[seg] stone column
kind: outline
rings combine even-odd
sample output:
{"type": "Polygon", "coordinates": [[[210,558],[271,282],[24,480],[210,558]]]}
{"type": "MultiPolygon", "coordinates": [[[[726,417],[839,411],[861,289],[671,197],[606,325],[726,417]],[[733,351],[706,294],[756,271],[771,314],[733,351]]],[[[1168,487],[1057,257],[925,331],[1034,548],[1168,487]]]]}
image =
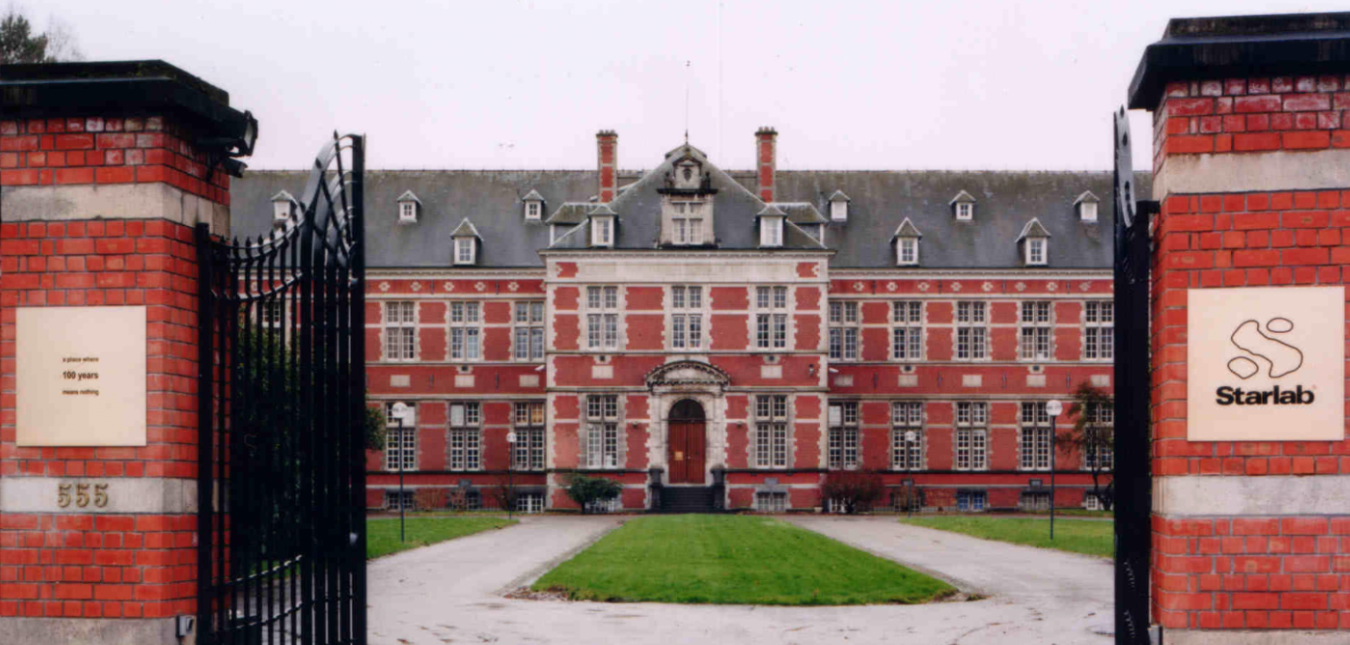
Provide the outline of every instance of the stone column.
{"type": "Polygon", "coordinates": [[[1152,323],[1153,614],[1168,644],[1343,643],[1350,639],[1350,442],[1345,441],[1345,285],[1350,273],[1350,14],[1173,19],[1162,40],[1147,49],[1130,90],[1130,107],[1149,109],[1154,115],[1154,197],[1162,207],[1154,228],[1152,323]]]}
{"type": "Polygon", "coordinates": [[[4,643],[90,643],[145,644],[193,642],[194,632],[180,638],[176,617],[195,615],[197,587],[197,259],[193,226],[204,221],[217,236],[229,233],[229,181],[221,161],[225,142],[238,136],[247,117],[228,106],[228,94],[162,62],[6,66],[0,69],[0,337],[0,627],[4,643]]]}

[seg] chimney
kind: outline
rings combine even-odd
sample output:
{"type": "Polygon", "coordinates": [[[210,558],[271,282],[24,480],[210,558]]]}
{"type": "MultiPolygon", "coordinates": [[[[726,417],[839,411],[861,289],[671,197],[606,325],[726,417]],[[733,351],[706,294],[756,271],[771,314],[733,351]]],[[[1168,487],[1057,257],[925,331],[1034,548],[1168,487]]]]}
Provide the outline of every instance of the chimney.
{"type": "Polygon", "coordinates": [[[767,203],[775,201],[776,140],[777,132],[771,127],[761,127],[756,133],[756,154],[757,162],[756,166],[758,181],[758,193],[761,200],[767,203]]]}
{"type": "Polygon", "coordinates": [[[599,183],[598,202],[607,203],[613,201],[617,191],[617,143],[618,135],[613,130],[601,130],[596,134],[597,144],[599,183]]]}

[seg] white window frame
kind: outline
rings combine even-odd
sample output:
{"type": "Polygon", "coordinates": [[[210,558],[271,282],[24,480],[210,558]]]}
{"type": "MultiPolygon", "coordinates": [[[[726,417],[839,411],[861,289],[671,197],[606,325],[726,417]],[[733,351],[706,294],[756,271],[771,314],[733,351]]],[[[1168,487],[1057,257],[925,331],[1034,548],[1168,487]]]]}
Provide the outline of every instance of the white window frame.
{"type": "Polygon", "coordinates": [[[858,468],[861,463],[861,453],[859,437],[859,403],[855,401],[844,401],[829,404],[828,411],[829,430],[828,441],[828,467],[833,470],[858,468]]]}
{"type": "Polygon", "coordinates": [[[1110,362],[1114,360],[1114,303],[1110,300],[1089,300],[1084,303],[1084,322],[1082,359],[1086,361],[1095,361],[1110,362]]]}
{"type": "Polygon", "coordinates": [[[1048,264],[1048,238],[1038,237],[1030,237],[1026,239],[1025,248],[1026,254],[1025,256],[1026,264],[1030,266],[1044,266],[1048,264]]]}
{"type": "Polygon", "coordinates": [[[620,350],[622,343],[620,328],[620,298],[619,287],[614,285],[591,285],[586,287],[586,333],[588,350],[603,352],[620,350]]]}
{"type": "Polygon", "coordinates": [[[788,287],[783,285],[773,285],[769,286],[756,286],[755,291],[755,349],[763,351],[786,351],[788,347],[788,339],[791,335],[790,324],[788,287]]]}
{"type": "Polygon", "coordinates": [[[455,253],[455,259],[454,264],[459,265],[472,265],[476,263],[476,249],[475,238],[471,237],[458,237],[454,239],[455,253]]]}
{"type": "Polygon", "coordinates": [[[671,287],[670,346],[671,350],[694,351],[704,349],[708,343],[707,326],[704,291],[701,285],[676,285],[671,287]]]}
{"type": "Polygon", "coordinates": [[[482,469],[481,451],[482,447],[482,424],[481,403],[473,401],[449,403],[449,435],[447,445],[449,471],[477,471],[482,469]]]}
{"type": "Polygon", "coordinates": [[[514,469],[525,471],[542,471],[546,465],[546,403],[542,401],[518,401],[513,404],[513,430],[516,435],[516,441],[512,447],[512,464],[514,469]]]}
{"type": "Polygon", "coordinates": [[[920,401],[897,401],[892,403],[892,443],[891,470],[911,472],[924,470],[924,403],[920,401]],[[915,441],[909,441],[906,437],[907,432],[915,432],[915,441]]]}
{"type": "Polygon", "coordinates": [[[964,401],[955,403],[954,433],[953,444],[954,455],[953,466],[955,470],[968,471],[988,471],[988,403],[981,401],[964,401]]]}
{"type": "Polygon", "coordinates": [[[848,217],[848,200],[841,200],[832,201],[830,207],[831,220],[837,222],[847,221],[848,217]]]}
{"type": "Polygon", "coordinates": [[[919,238],[915,237],[899,237],[897,240],[897,266],[917,266],[919,263],[919,238]]]}
{"type": "Polygon", "coordinates": [[[540,362],[544,360],[545,304],[543,300],[532,300],[530,301],[516,301],[513,305],[513,359],[520,362],[540,362]]]}
{"type": "Polygon", "coordinates": [[[761,218],[760,235],[760,246],[767,248],[777,248],[783,246],[783,230],[784,226],[783,221],[786,218],[775,216],[767,216],[761,218]]]}
{"type": "Polygon", "coordinates": [[[672,203],[673,214],[672,221],[674,229],[670,239],[675,245],[704,245],[705,231],[704,222],[706,218],[703,212],[703,202],[697,201],[677,201],[672,203]]]}
{"type": "Polygon", "coordinates": [[[416,490],[410,490],[386,489],[384,492],[385,506],[387,510],[399,510],[400,504],[404,510],[410,511],[416,510],[415,497],[416,490]],[[400,495],[402,495],[402,499],[400,501],[400,495]]]}
{"type": "Polygon", "coordinates": [[[274,221],[285,221],[290,219],[292,215],[292,211],[293,207],[291,202],[287,200],[279,200],[274,203],[274,221]]]}
{"type": "Polygon", "coordinates": [[[989,356],[988,345],[988,303],[984,301],[957,301],[955,321],[956,331],[953,337],[955,344],[953,355],[956,361],[978,361],[987,360],[989,356]]]}
{"type": "Polygon", "coordinates": [[[1019,462],[1019,471],[1050,471],[1054,464],[1054,449],[1052,420],[1047,411],[1047,402],[1022,402],[1020,411],[1019,462]]]}
{"type": "Polygon", "coordinates": [[[973,219],[974,202],[963,201],[956,204],[956,220],[969,221],[973,219]]]}
{"type": "Polygon", "coordinates": [[[417,218],[417,203],[413,201],[409,200],[407,201],[399,202],[399,218],[400,222],[415,222],[417,218]]]}
{"type": "Polygon", "coordinates": [[[515,511],[519,513],[533,514],[542,513],[544,509],[544,493],[540,492],[522,492],[517,494],[515,502],[515,511]]]}
{"type": "Polygon", "coordinates": [[[754,510],[758,512],[779,513],[783,513],[787,511],[788,507],[788,493],[785,491],[756,491],[754,501],[754,510]]]}
{"type": "MultiPolygon", "coordinates": [[[[398,421],[393,412],[393,402],[387,402],[384,406],[384,410],[386,426],[386,436],[384,456],[385,471],[397,472],[399,468],[399,461],[402,460],[403,472],[417,472],[417,426],[405,426],[400,430],[398,421]]],[[[408,404],[410,408],[416,409],[416,403],[408,404]]]]}
{"type": "Polygon", "coordinates": [[[891,360],[906,362],[917,362],[923,360],[925,339],[924,326],[924,300],[897,300],[892,302],[891,329],[891,360]]]}
{"type": "Polygon", "coordinates": [[[1092,490],[1087,490],[1084,494],[1083,509],[1090,511],[1099,511],[1103,510],[1100,500],[1093,492],[1092,490]]]}
{"type": "Polygon", "coordinates": [[[418,338],[416,319],[417,315],[416,301],[385,301],[383,315],[384,341],[384,360],[389,361],[405,362],[417,360],[418,338]]]}
{"type": "Polygon", "coordinates": [[[592,231],[592,245],[599,247],[609,247],[613,245],[613,232],[614,224],[612,216],[594,216],[592,220],[591,233],[592,231]]]}
{"type": "Polygon", "coordinates": [[[586,425],[584,429],[587,433],[586,454],[583,455],[587,469],[617,469],[623,467],[620,462],[619,429],[621,417],[617,395],[605,394],[586,396],[586,425]]]}
{"type": "Polygon", "coordinates": [[[525,218],[531,220],[537,220],[541,218],[542,214],[542,206],[541,202],[534,200],[525,201],[525,218]]]}
{"type": "Polygon", "coordinates": [[[1054,360],[1054,332],[1053,305],[1052,301],[1030,300],[1019,302],[1019,359],[1023,361],[1036,362],[1048,362],[1054,360]]]}
{"type": "Polygon", "coordinates": [[[958,490],[957,495],[957,510],[963,512],[981,512],[987,509],[987,491],[983,490],[958,490]],[[966,500],[963,502],[963,496],[966,500]]]}
{"type": "MultiPolygon", "coordinates": [[[[1088,417],[1084,430],[1085,434],[1114,429],[1114,407],[1107,405],[1089,407],[1086,413],[1088,417]]],[[[1112,444],[1098,447],[1101,452],[1095,457],[1103,462],[1102,470],[1114,472],[1114,454],[1112,444]]],[[[1082,469],[1088,471],[1093,470],[1093,456],[1085,446],[1082,452],[1082,469]]]]}
{"type": "Polygon", "coordinates": [[[1081,220],[1085,222],[1098,222],[1098,203],[1091,201],[1084,201],[1079,204],[1081,220]]]}
{"type": "Polygon", "coordinates": [[[754,463],[758,469],[785,469],[789,467],[791,450],[788,430],[790,419],[788,397],[779,393],[755,396],[755,430],[754,463]]]}
{"type": "Polygon", "coordinates": [[[828,302],[828,356],[831,361],[856,362],[860,357],[861,329],[861,303],[857,301],[835,301],[828,302]]]}
{"type": "Polygon", "coordinates": [[[449,361],[454,362],[477,362],[482,360],[482,340],[483,336],[482,323],[482,302],[472,301],[449,301],[449,361]]]}

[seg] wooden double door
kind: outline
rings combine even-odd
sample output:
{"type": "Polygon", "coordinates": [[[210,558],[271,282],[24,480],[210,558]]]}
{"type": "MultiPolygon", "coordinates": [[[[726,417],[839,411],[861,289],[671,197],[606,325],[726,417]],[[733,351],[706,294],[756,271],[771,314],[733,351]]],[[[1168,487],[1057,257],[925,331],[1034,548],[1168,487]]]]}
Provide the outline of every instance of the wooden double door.
{"type": "Polygon", "coordinates": [[[686,399],[675,404],[668,419],[668,452],[669,484],[705,484],[706,448],[706,422],[702,407],[698,402],[686,399]]]}

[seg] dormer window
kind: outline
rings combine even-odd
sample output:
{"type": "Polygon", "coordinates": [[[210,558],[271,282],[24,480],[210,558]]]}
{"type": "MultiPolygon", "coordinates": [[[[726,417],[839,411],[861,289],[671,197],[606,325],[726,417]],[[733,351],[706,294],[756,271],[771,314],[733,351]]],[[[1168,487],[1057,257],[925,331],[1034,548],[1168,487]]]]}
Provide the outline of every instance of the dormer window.
{"type": "Polygon", "coordinates": [[[470,265],[475,263],[475,249],[474,238],[465,237],[455,239],[455,264],[460,265],[470,265]]]}
{"type": "Polygon", "coordinates": [[[590,221],[592,240],[592,246],[599,247],[613,247],[615,243],[616,231],[616,213],[606,204],[601,204],[590,214],[590,221]]]}
{"type": "Polygon", "coordinates": [[[782,247],[784,242],[784,221],[786,214],[774,204],[768,204],[758,215],[760,234],[760,248],[771,248],[782,247]]]}
{"type": "Polygon", "coordinates": [[[544,207],[544,201],[541,195],[535,190],[532,190],[522,198],[525,212],[525,219],[533,221],[537,221],[541,220],[544,207]]]}
{"type": "Polygon", "coordinates": [[[1026,264],[1033,266],[1044,266],[1047,262],[1047,238],[1028,238],[1026,245],[1026,264]]]}
{"type": "Polygon", "coordinates": [[[840,190],[836,190],[829,198],[830,206],[830,220],[834,222],[846,222],[849,214],[849,206],[850,198],[840,190]]]}
{"type": "Polygon", "coordinates": [[[972,221],[974,213],[975,199],[967,192],[962,190],[950,201],[956,221],[972,221]]]}
{"type": "Polygon", "coordinates": [[[1024,227],[1018,239],[1018,243],[1022,246],[1023,259],[1026,266],[1046,266],[1048,262],[1048,242],[1051,235],[1037,219],[1033,217],[1024,227]]]}
{"type": "Polygon", "coordinates": [[[283,190],[276,194],[271,200],[274,207],[274,226],[282,226],[294,216],[296,203],[294,199],[288,192],[283,190]]]}
{"type": "Polygon", "coordinates": [[[1098,213],[1099,199],[1090,191],[1086,191],[1078,197],[1075,203],[1081,221],[1085,223],[1096,223],[1098,220],[1098,213]]]}
{"type": "Polygon", "coordinates": [[[453,264],[458,266],[476,264],[476,252],[481,239],[475,226],[466,218],[461,223],[451,234],[453,242],[452,253],[453,264]]]}
{"type": "Polygon", "coordinates": [[[401,224],[411,224],[417,222],[421,205],[419,200],[410,190],[405,192],[397,199],[399,222],[401,224]]]}
{"type": "Polygon", "coordinates": [[[896,246],[896,266],[917,266],[919,262],[919,241],[922,236],[910,219],[906,218],[896,230],[893,236],[896,246]]]}

